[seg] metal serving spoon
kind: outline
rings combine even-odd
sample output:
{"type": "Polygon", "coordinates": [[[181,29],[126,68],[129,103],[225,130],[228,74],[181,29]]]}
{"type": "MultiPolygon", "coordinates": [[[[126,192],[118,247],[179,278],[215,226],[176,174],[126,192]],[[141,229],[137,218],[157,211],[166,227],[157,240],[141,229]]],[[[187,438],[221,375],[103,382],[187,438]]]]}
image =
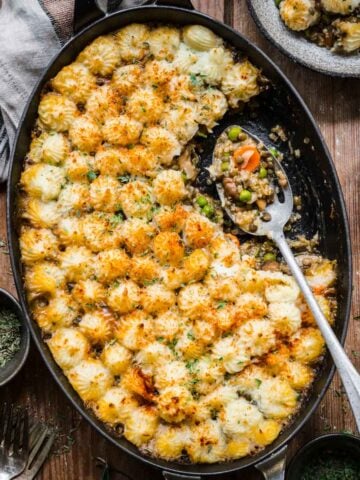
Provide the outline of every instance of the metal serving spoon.
{"type": "MultiPolygon", "coordinates": [[[[259,218],[258,227],[255,232],[247,230],[237,224],[235,216],[226,205],[224,188],[220,182],[216,180],[216,186],[219,197],[223,207],[231,220],[240,228],[248,234],[259,236],[265,236],[272,240],[276,244],[283,256],[297,282],[324,338],[341,378],[353,411],[359,432],[360,432],[360,376],[348,357],[320,308],[288,244],[284,234],[284,226],[288,221],[293,210],[293,196],[290,184],[287,176],[281,164],[269,149],[264,146],[265,149],[271,154],[274,165],[276,169],[281,171],[287,180],[287,186],[282,189],[282,197],[280,201],[278,194],[275,192],[274,201],[266,207],[265,211],[270,214],[271,220],[266,222],[259,218]]],[[[261,143],[259,139],[248,131],[242,128],[242,130],[257,143],[261,143]]]]}

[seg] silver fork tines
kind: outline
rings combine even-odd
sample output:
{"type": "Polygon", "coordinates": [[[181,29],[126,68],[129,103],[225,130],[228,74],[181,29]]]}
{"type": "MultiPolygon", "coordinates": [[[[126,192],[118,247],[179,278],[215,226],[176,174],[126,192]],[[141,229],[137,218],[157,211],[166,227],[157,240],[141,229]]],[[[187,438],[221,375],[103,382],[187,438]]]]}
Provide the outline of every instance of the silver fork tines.
{"type": "Polygon", "coordinates": [[[16,480],[33,480],[43,464],[50,451],[55,439],[55,435],[54,431],[45,425],[38,423],[34,423],[30,429],[30,438],[29,442],[30,452],[25,469],[21,475],[16,480]]]}
{"type": "Polygon", "coordinates": [[[15,455],[25,450],[25,454],[28,454],[29,444],[29,437],[28,416],[27,411],[23,410],[19,412],[14,431],[13,445],[12,450],[13,454],[15,455]]]}
{"type": "Polygon", "coordinates": [[[14,478],[20,474],[24,469],[28,458],[29,448],[29,439],[28,416],[27,411],[23,409],[15,408],[11,405],[4,404],[1,412],[0,423],[0,480],[9,480],[14,478]]]}

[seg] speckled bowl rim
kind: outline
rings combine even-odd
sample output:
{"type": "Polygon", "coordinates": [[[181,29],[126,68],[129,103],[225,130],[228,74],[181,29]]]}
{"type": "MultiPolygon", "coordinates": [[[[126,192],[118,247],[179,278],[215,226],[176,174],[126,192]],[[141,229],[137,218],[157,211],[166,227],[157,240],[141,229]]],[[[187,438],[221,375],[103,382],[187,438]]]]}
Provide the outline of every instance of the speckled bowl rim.
{"type": "Polygon", "coordinates": [[[309,41],[300,34],[293,32],[286,28],[279,15],[275,0],[247,0],[247,4],[251,14],[255,22],[264,36],[268,39],[281,51],[289,57],[293,61],[313,70],[326,75],[342,77],[360,78],[360,54],[356,55],[345,55],[337,54],[319,46],[309,41]]]}
{"type": "Polygon", "coordinates": [[[28,326],[22,309],[17,299],[6,290],[0,287],[0,298],[6,298],[12,304],[12,308],[16,313],[21,323],[21,334],[22,336],[21,341],[22,345],[20,348],[19,355],[16,354],[14,358],[9,361],[9,366],[12,367],[10,373],[4,378],[1,380],[0,378],[0,388],[4,387],[7,383],[11,381],[20,371],[24,365],[27,359],[29,353],[30,345],[30,334],[28,326]]]}

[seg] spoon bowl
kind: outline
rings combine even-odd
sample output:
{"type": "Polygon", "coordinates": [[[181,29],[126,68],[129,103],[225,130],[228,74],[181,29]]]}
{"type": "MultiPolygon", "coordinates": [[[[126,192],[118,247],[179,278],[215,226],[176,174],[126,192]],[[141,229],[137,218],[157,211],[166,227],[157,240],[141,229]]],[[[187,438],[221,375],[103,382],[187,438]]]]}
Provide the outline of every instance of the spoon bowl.
{"type": "MultiPolygon", "coordinates": [[[[269,148],[262,144],[262,148],[268,152],[277,171],[280,171],[287,180],[287,186],[283,189],[273,178],[270,182],[274,188],[275,194],[272,202],[267,205],[264,211],[270,214],[271,221],[263,221],[260,216],[257,220],[258,229],[254,232],[244,228],[237,223],[234,213],[228,208],[225,196],[224,188],[221,182],[216,182],[216,188],[222,207],[233,222],[246,233],[258,236],[265,236],[272,238],[272,231],[282,231],[289,219],[293,210],[293,196],[290,183],[286,173],[281,163],[272,152],[269,148]]],[[[251,138],[258,144],[262,143],[260,139],[242,127],[242,132],[246,133],[251,138]]],[[[233,128],[231,127],[226,127],[226,129],[233,128]]],[[[213,163],[214,161],[214,154],[213,156],[213,163]]]]}

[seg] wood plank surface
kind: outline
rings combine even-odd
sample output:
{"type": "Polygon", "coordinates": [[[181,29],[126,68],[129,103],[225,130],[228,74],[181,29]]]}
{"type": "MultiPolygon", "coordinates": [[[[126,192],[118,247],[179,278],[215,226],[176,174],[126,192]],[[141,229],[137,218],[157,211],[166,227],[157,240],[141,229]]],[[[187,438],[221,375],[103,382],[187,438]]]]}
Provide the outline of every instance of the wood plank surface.
{"type": "MultiPolygon", "coordinates": [[[[352,79],[333,79],[310,71],[293,63],[265,40],[258,31],[247,9],[245,0],[192,0],[196,8],[231,25],[245,35],[266,52],[284,71],[293,82],[304,98],[318,123],[333,156],[345,196],[350,221],[353,246],[354,284],[352,317],[360,315],[359,288],[360,262],[359,238],[360,232],[359,212],[360,164],[359,158],[360,132],[360,81],[352,79]]],[[[95,457],[101,457],[133,479],[156,480],[163,478],[161,473],[131,458],[105,440],[91,428],[72,407],[60,390],[43,363],[38,352],[32,347],[29,359],[21,374],[6,387],[0,390],[0,405],[4,400],[20,404],[27,405],[35,418],[44,420],[54,426],[58,432],[55,448],[38,478],[42,480],[93,480],[100,478],[100,471],[95,464],[95,457]]],[[[355,431],[355,424],[345,397],[341,392],[339,380],[336,376],[320,407],[306,426],[291,443],[289,456],[308,440],[321,433],[333,431],[355,431]]],[[[351,320],[346,346],[347,350],[354,363],[360,368],[360,322],[351,320]]],[[[6,247],[0,247],[0,286],[15,292],[6,247]]],[[[5,189],[0,190],[0,239],[6,240],[5,221],[5,189]]],[[[262,477],[251,469],[225,477],[233,480],[237,479],[256,480],[262,477]]],[[[117,480],[124,480],[127,476],[115,472],[110,478],[117,480]]]]}

